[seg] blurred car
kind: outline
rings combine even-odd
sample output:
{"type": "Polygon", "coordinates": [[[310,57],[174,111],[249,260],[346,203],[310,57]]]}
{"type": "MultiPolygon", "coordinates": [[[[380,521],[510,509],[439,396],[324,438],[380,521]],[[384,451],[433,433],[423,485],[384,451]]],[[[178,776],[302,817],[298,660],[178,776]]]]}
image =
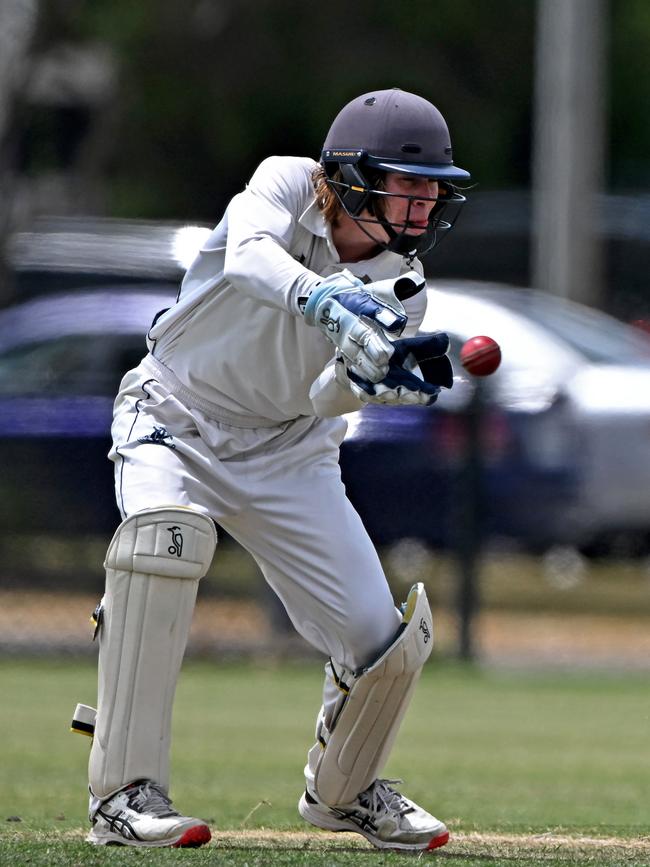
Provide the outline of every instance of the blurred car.
{"type": "Polygon", "coordinates": [[[375,539],[385,544],[408,535],[436,546],[467,543],[468,522],[475,521],[484,535],[510,538],[535,551],[561,544],[576,546],[588,553],[616,549],[626,553],[647,553],[650,548],[650,340],[647,335],[601,312],[539,292],[466,280],[430,284],[428,309],[422,330],[446,330],[451,336],[451,355],[456,375],[453,390],[441,394],[435,409],[370,407],[353,416],[341,459],[349,493],[375,539]],[[501,344],[504,362],[493,376],[478,380],[464,373],[459,361],[461,343],[477,334],[489,334],[501,344]],[[478,515],[468,515],[467,497],[478,496],[478,515]]]}
{"type": "Polygon", "coordinates": [[[109,447],[112,406],[122,375],[146,354],[145,334],[156,312],[173,304],[177,290],[156,284],[122,287],[118,283],[110,288],[45,295],[0,311],[0,522],[7,532],[111,532],[120,520],[113,498],[112,465],[106,458],[109,447]]]}
{"type": "MultiPolygon", "coordinates": [[[[456,379],[453,390],[443,393],[434,408],[371,407],[353,415],[341,455],[342,472],[349,494],[378,545],[413,536],[437,548],[458,544],[472,490],[471,429],[479,430],[481,481],[479,486],[482,532],[540,550],[559,543],[587,546],[613,535],[647,540],[650,523],[650,342],[646,336],[600,313],[529,291],[463,282],[430,287],[425,330],[448,330],[456,379]],[[500,371],[479,383],[463,373],[457,357],[464,339],[485,332],[501,342],[504,358],[500,371]]],[[[113,499],[112,466],[106,459],[113,402],[121,376],[146,353],[144,335],[155,314],[175,301],[176,287],[156,281],[135,286],[117,281],[98,288],[45,295],[0,311],[0,519],[7,532],[112,532],[119,518],[113,499]]]]}

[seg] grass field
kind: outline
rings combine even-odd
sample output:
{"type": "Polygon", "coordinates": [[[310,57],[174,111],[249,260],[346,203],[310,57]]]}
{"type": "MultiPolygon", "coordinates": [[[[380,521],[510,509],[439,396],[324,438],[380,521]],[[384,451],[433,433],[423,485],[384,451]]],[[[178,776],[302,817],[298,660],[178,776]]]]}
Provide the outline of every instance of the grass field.
{"type": "MultiPolygon", "coordinates": [[[[90,662],[0,661],[0,778],[0,864],[61,865],[229,864],[236,865],[412,865],[413,857],[378,852],[353,835],[328,835],[303,824],[294,807],[302,789],[302,769],[320,693],[320,664],[214,666],[207,663],[187,664],[179,686],[175,711],[172,796],[182,810],[209,820],[215,832],[213,845],[198,851],[97,849],[84,845],[88,740],[67,732],[75,702],[95,703],[95,670],[90,662]]],[[[646,675],[503,673],[434,662],[427,667],[386,774],[404,779],[404,791],[444,819],[453,831],[451,844],[429,857],[448,867],[459,865],[650,865],[650,817],[648,813],[650,706],[646,675]]]]}

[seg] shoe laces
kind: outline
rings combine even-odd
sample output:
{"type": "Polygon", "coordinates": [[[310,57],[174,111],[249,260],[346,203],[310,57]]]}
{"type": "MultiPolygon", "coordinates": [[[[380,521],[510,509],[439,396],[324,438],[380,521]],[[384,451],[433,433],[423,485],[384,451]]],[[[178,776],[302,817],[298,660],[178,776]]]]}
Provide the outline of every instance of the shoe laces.
{"type": "Polygon", "coordinates": [[[149,781],[135,786],[129,794],[129,804],[140,812],[154,815],[159,818],[179,815],[177,811],[172,807],[171,801],[159,785],[149,781]]]}
{"type": "Polygon", "coordinates": [[[412,811],[412,808],[402,794],[391,787],[392,785],[401,784],[403,780],[376,779],[367,790],[359,795],[359,800],[362,805],[374,812],[392,812],[402,815],[412,811]]]}

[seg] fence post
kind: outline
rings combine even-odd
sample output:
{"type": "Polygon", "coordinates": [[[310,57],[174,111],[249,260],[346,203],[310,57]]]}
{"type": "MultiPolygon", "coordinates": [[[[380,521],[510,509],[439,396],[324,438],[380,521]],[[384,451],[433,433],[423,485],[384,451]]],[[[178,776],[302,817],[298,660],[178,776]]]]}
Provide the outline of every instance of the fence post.
{"type": "Polygon", "coordinates": [[[467,661],[475,660],[477,655],[475,628],[480,602],[479,574],[483,532],[483,467],[481,438],[482,426],[485,415],[485,386],[481,379],[474,379],[472,396],[462,416],[463,424],[463,452],[459,468],[456,496],[456,534],[457,594],[456,600],[458,624],[458,654],[461,659],[467,661]]]}

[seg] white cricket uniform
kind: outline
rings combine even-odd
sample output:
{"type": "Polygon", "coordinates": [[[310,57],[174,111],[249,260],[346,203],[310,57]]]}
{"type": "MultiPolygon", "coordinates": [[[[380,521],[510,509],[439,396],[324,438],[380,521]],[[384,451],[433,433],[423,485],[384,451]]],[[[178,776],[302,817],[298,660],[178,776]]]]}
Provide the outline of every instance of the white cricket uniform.
{"type": "MultiPolygon", "coordinates": [[[[146,508],[174,505],[190,507],[214,519],[252,554],[269,584],[281,599],[296,629],[310,644],[351,670],[368,663],[393,637],[400,620],[377,555],[359,517],[345,495],[338,464],[338,449],[347,427],[340,414],[362,406],[333,379],[334,347],[318,329],[305,324],[297,302],[325,277],[345,269],[374,282],[422,267],[386,250],[368,261],[341,263],[327,225],[316,204],[311,175],[317,163],[307,158],[271,157],[262,163],[243,192],[235,196],[184,278],[177,303],[157,320],[148,335],[150,354],[124,377],[115,407],[111,458],[115,462],[117,502],[124,518],[146,508]]],[[[423,318],[426,296],[423,291],[404,304],[410,321],[405,336],[415,333],[423,318]]],[[[325,712],[337,696],[332,684],[325,682],[325,712]]]]}

